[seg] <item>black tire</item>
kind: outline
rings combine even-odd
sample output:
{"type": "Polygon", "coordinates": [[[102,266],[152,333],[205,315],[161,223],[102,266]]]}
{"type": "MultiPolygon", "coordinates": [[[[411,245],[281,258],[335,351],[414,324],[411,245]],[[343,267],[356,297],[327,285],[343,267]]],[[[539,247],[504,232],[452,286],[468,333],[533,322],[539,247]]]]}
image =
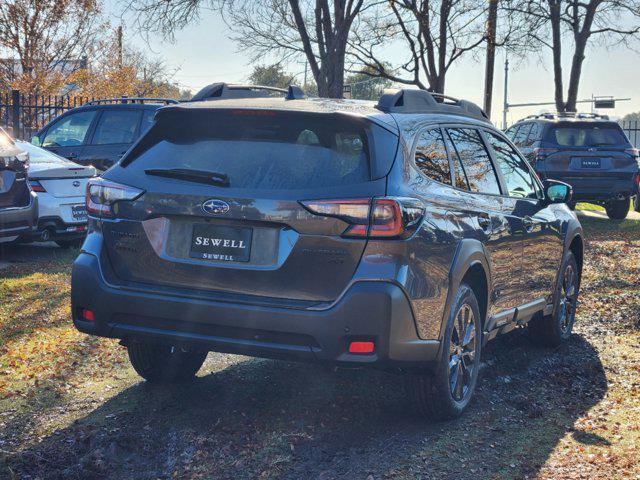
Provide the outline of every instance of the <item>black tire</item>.
{"type": "Polygon", "coordinates": [[[639,194],[634,197],[633,204],[634,211],[639,212],[640,212],[640,194],[639,194]]]}
{"type": "Polygon", "coordinates": [[[625,199],[623,200],[617,200],[611,201],[605,204],[605,208],[608,218],[614,220],[623,220],[627,217],[629,210],[629,199],[625,199]]]}
{"type": "Polygon", "coordinates": [[[75,248],[80,248],[84,242],[84,238],[76,238],[78,239],[64,240],[55,240],[55,242],[59,247],[64,249],[75,248]]]}
{"type": "Polygon", "coordinates": [[[559,274],[559,279],[554,298],[554,310],[551,315],[531,320],[528,327],[531,338],[538,344],[551,347],[556,347],[569,340],[575,319],[575,314],[580,285],[580,273],[574,254],[570,251],[565,253],[559,274]],[[568,276],[572,276],[569,282],[568,276]]]}
{"type": "Polygon", "coordinates": [[[414,404],[420,414],[434,420],[444,420],[456,418],[463,413],[472,399],[477,382],[480,361],[482,338],[482,320],[477,299],[472,289],[467,284],[461,284],[452,303],[451,313],[446,326],[440,358],[434,370],[428,374],[412,375],[409,379],[409,393],[414,404]],[[466,340],[457,345],[459,339],[458,330],[467,330],[466,340]],[[467,312],[472,314],[473,325],[469,328],[470,322],[464,325],[465,316],[467,312]],[[463,383],[461,387],[453,378],[457,370],[456,379],[462,379],[463,383]],[[457,365],[449,366],[456,361],[457,365]],[[465,350],[465,344],[470,347],[465,350]]]}
{"type": "Polygon", "coordinates": [[[178,348],[160,344],[152,343],[133,342],[127,345],[130,362],[137,373],[149,382],[166,383],[182,382],[192,380],[206,359],[207,352],[198,350],[186,351],[178,348]]]}

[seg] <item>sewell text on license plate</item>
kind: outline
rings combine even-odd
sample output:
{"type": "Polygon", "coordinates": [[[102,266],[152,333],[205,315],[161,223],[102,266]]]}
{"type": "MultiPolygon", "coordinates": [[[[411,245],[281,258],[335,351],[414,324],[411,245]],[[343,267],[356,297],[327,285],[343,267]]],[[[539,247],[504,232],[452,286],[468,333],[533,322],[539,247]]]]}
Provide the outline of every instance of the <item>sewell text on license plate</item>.
{"type": "Polygon", "coordinates": [[[190,251],[190,257],[207,260],[234,262],[248,262],[250,258],[250,254],[252,235],[252,228],[218,225],[195,224],[193,230],[190,251]]]}

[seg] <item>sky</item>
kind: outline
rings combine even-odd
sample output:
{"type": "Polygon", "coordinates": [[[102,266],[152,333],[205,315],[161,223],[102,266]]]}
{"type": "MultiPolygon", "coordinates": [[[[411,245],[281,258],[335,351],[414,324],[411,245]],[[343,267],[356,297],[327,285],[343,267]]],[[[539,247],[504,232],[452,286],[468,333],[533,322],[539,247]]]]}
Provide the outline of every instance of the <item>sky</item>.
{"type": "MultiPolygon", "coordinates": [[[[229,39],[230,32],[219,15],[209,12],[203,12],[199,21],[176,33],[174,41],[170,42],[157,35],[152,35],[149,41],[135,29],[133,19],[129,13],[122,18],[122,9],[117,0],[106,0],[106,12],[113,26],[123,23],[125,44],[132,45],[162,59],[171,70],[175,70],[174,81],[184,88],[188,88],[194,93],[204,86],[211,83],[223,81],[229,83],[245,82],[252,69],[249,56],[240,51],[235,43],[229,39]]],[[[594,96],[614,96],[618,98],[631,98],[631,101],[619,102],[614,110],[601,110],[597,113],[620,117],[632,112],[640,111],[640,54],[623,47],[611,48],[592,46],[587,53],[580,85],[580,99],[588,99],[594,96]]],[[[553,102],[553,79],[550,54],[543,52],[541,56],[533,56],[525,62],[512,59],[509,77],[509,103],[553,102]]],[[[448,95],[467,99],[482,105],[484,78],[484,62],[480,54],[480,61],[475,60],[470,56],[461,60],[448,71],[446,91],[448,95]]],[[[499,52],[496,65],[492,119],[498,126],[502,123],[504,71],[504,53],[499,52]]],[[[527,115],[554,110],[554,106],[538,107],[511,108],[507,117],[510,124],[527,115]]],[[[389,58],[397,58],[403,54],[401,44],[395,43],[386,48],[384,55],[389,58]]],[[[302,58],[299,64],[289,65],[286,69],[297,76],[301,85],[304,66],[302,58]]],[[[583,104],[578,110],[587,112],[592,110],[590,104],[583,104]]],[[[570,67],[568,63],[564,67],[566,75],[570,67]]]]}

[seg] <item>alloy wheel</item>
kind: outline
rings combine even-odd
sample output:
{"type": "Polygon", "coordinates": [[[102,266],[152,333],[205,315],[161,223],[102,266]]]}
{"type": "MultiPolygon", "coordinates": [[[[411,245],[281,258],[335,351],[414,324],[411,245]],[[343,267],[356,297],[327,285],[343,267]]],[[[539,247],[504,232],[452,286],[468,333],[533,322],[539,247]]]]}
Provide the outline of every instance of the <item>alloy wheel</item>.
{"type": "Polygon", "coordinates": [[[473,381],[476,365],[477,338],[475,328],[475,318],[473,311],[469,305],[463,304],[457,312],[451,334],[450,342],[449,365],[449,383],[451,395],[455,401],[463,401],[469,393],[473,381]]]}
{"type": "Polygon", "coordinates": [[[559,316],[558,321],[562,333],[565,334],[570,330],[575,315],[577,295],[577,276],[573,267],[570,263],[565,269],[563,275],[560,295],[561,295],[559,306],[559,316]]]}

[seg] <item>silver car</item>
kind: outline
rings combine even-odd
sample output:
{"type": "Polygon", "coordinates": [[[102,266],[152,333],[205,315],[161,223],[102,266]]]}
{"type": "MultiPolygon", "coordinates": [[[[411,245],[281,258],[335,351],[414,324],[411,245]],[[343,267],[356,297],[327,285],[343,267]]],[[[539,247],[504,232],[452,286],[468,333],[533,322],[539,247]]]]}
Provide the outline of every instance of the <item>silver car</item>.
{"type": "Polygon", "coordinates": [[[16,141],[17,146],[29,154],[30,165],[28,173],[32,190],[37,193],[39,205],[39,214],[36,232],[21,237],[19,241],[54,241],[62,248],[79,247],[86,235],[87,225],[87,215],[85,205],[85,193],[87,181],[91,178],[96,176],[96,168],[89,166],[81,166],[46,150],[26,142],[16,141]]]}

